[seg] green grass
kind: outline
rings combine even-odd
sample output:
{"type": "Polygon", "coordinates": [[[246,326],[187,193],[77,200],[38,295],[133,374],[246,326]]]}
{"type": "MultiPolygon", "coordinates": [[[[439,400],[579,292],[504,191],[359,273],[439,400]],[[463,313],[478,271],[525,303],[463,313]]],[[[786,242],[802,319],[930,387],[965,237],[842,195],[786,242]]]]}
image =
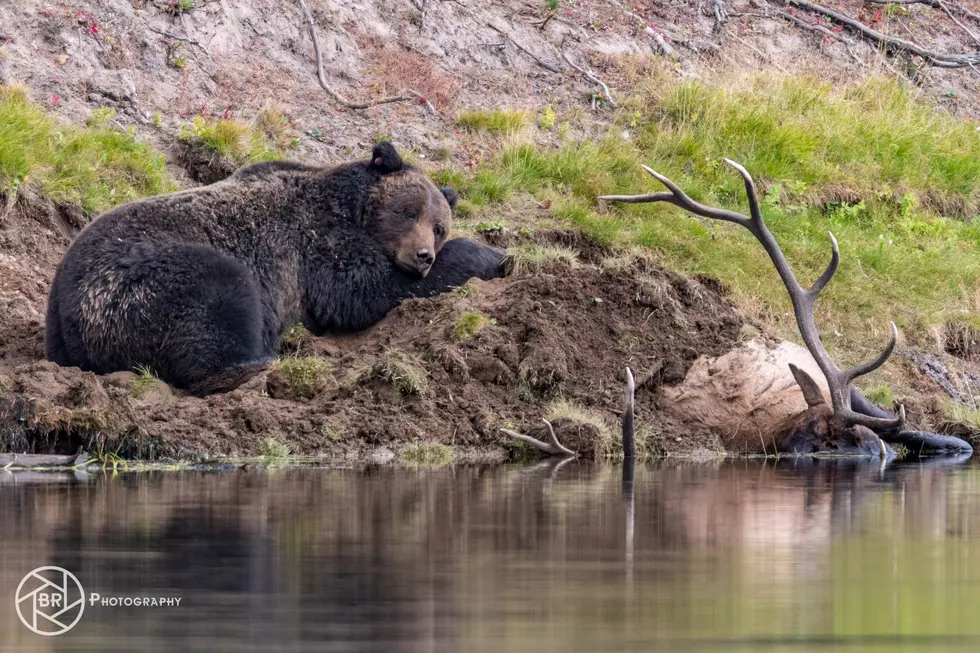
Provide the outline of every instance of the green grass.
{"type": "Polygon", "coordinates": [[[267,437],[260,442],[260,455],[264,463],[280,463],[284,462],[290,457],[291,453],[290,447],[285,443],[273,437],[267,437]]]}
{"type": "Polygon", "coordinates": [[[191,123],[181,125],[180,138],[217,156],[226,158],[237,165],[280,159],[283,155],[283,147],[276,142],[276,131],[269,135],[268,130],[275,124],[270,116],[260,113],[258,119],[262,126],[256,127],[233,119],[208,119],[202,116],[196,116],[191,123]]]}
{"type": "Polygon", "coordinates": [[[414,443],[404,449],[400,455],[403,462],[413,465],[424,466],[446,466],[453,462],[454,451],[452,446],[436,443],[414,443]]]}
{"type": "Polygon", "coordinates": [[[478,312],[464,312],[458,319],[452,330],[452,336],[455,341],[464,341],[470,339],[478,333],[485,327],[493,323],[493,320],[478,312]]]}
{"type": "Polygon", "coordinates": [[[522,274],[530,273],[549,263],[561,263],[571,267],[576,267],[579,263],[578,255],[574,250],[560,246],[548,246],[533,244],[522,244],[509,249],[504,264],[509,273],[522,274]]]}
{"type": "Polygon", "coordinates": [[[316,357],[288,357],[279,359],[273,366],[272,370],[284,378],[298,397],[309,399],[316,397],[325,387],[325,376],[329,371],[329,365],[321,359],[316,357]]]}
{"type": "Polygon", "coordinates": [[[86,128],[64,125],[38,105],[30,101],[22,89],[0,86],[0,193],[25,198],[32,194],[42,195],[59,204],[80,206],[87,217],[92,217],[118,204],[145,196],[170,192],[178,188],[165,169],[165,157],[146,144],[138,141],[130,131],[124,131],[111,123],[114,114],[109,110],[97,110],[86,128]]]}
{"type": "Polygon", "coordinates": [[[141,397],[148,391],[156,386],[157,378],[152,369],[144,365],[139,365],[134,369],[137,376],[133,381],[130,388],[133,395],[137,397],[141,397]]]}
{"type": "MultiPolygon", "coordinates": [[[[952,322],[980,327],[980,256],[980,221],[972,221],[980,206],[980,130],[975,122],[953,117],[897,82],[877,78],[848,87],[835,87],[808,76],[784,79],[762,76],[716,86],[657,73],[626,105],[605,137],[546,149],[526,144],[505,146],[500,155],[455,185],[474,205],[505,201],[520,191],[551,201],[553,215],[602,243],[643,246],[657,251],[674,270],[715,276],[730,285],[738,302],[758,316],[776,315],[774,326],[781,335],[795,337],[796,329],[786,292],[761,246],[741,226],[695,219],[670,204],[598,205],[598,195],[645,193],[664,189],[639,167],[643,162],[671,178],[693,198],[711,205],[748,212],[742,179],[721,160],[726,156],[744,165],[767,192],[761,199],[764,217],[804,286],[819,276],[830,257],[829,230],[841,243],[841,268],[817,304],[817,320],[828,346],[864,357],[887,339],[887,320],[894,320],[907,335],[925,338],[930,328],[952,322]]],[[[530,261],[543,252],[522,253],[530,261]]]]}
{"type": "Polygon", "coordinates": [[[948,401],[945,406],[945,415],[948,420],[959,423],[964,425],[976,433],[980,433],[980,409],[956,402],[948,401]]]}
{"type": "Polygon", "coordinates": [[[457,125],[465,130],[473,132],[486,132],[497,135],[510,133],[519,131],[528,125],[529,117],[527,112],[503,109],[492,111],[463,111],[457,119],[457,125]]]}
{"type": "Polygon", "coordinates": [[[894,397],[891,387],[887,385],[878,385],[864,391],[864,395],[868,400],[885,408],[890,410],[894,404],[894,397]]]}
{"type": "Polygon", "coordinates": [[[372,369],[372,373],[378,378],[390,384],[397,397],[422,396],[428,388],[428,375],[422,362],[412,355],[400,352],[390,351],[381,357],[372,369]]]}

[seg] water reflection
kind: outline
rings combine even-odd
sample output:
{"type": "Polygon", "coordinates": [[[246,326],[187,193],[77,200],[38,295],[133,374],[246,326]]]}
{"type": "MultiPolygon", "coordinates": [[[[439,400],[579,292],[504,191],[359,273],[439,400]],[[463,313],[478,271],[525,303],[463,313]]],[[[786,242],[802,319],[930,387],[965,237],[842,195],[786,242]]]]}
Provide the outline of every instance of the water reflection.
{"type": "Polygon", "coordinates": [[[155,473],[102,478],[71,475],[0,474],[0,651],[172,651],[176,646],[214,651],[434,651],[785,650],[900,650],[975,649],[980,642],[980,467],[969,465],[871,465],[855,461],[743,461],[637,467],[631,485],[620,467],[548,463],[528,468],[389,469],[155,473]],[[41,565],[59,565],[76,574],[87,590],[107,596],[181,595],[179,608],[91,608],[66,635],[44,638],[25,630],[13,610],[13,593],[24,574],[41,565]]]}

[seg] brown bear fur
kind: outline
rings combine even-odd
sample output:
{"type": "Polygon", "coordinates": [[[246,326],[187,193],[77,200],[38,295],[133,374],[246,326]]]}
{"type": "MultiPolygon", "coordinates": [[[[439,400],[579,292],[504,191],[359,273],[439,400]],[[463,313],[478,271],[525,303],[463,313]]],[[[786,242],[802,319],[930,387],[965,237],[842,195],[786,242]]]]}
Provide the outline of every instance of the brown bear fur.
{"type": "Polygon", "coordinates": [[[46,326],[46,352],[50,361],[103,374],[146,365],[167,382],[200,395],[234,388],[263,367],[274,357],[283,327],[300,322],[316,334],[362,329],[376,322],[406,297],[430,295],[464,283],[471,276],[499,277],[502,251],[462,239],[447,242],[455,191],[437,188],[423,173],[403,162],[393,145],[377,144],[370,160],[322,168],[290,162],[271,162],[247,166],[227,179],[208,186],[141,200],[117,207],[89,224],[69,247],[51,285],[46,326]]]}

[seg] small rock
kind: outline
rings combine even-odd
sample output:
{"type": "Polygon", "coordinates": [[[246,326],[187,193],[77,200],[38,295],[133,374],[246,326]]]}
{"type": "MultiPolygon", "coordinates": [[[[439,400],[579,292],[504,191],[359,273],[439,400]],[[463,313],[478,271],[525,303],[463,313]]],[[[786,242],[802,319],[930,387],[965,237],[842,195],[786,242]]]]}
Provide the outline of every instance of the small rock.
{"type": "Polygon", "coordinates": [[[395,458],[395,454],[387,448],[382,447],[373,451],[370,456],[372,461],[378,463],[387,463],[395,458]]]}
{"type": "Polygon", "coordinates": [[[68,56],[65,54],[61,54],[54,56],[53,60],[56,64],[61,65],[65,65],[68,61],[68,56]]]}

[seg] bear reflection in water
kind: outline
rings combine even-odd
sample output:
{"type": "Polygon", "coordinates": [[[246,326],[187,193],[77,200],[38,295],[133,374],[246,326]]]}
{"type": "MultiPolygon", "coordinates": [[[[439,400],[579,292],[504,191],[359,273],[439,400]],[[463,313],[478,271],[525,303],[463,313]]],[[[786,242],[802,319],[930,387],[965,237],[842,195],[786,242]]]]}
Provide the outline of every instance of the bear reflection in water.
{"type": "Polygon", "coordinates": [[[434,295],[464,284],[471,277],[486,279],[502,276],[503,250],[465,239],[448,240],[456,191],[438,187],[420,171],[404,162],[390,142],[374,146],[371,159],[322,169],[293,162],[269,162],[247,166],[225,180],[211,185],[125,204],[98,218],[78,235],[59,266],[50,291],[46,327],[47,360],[101,374],[147,365],[166,382],[199,395],[231,390],[265,368],[274,357],[284,327],[301,322],[314,334],[360,330],[373,324],[406,298],[434,295]]]}

